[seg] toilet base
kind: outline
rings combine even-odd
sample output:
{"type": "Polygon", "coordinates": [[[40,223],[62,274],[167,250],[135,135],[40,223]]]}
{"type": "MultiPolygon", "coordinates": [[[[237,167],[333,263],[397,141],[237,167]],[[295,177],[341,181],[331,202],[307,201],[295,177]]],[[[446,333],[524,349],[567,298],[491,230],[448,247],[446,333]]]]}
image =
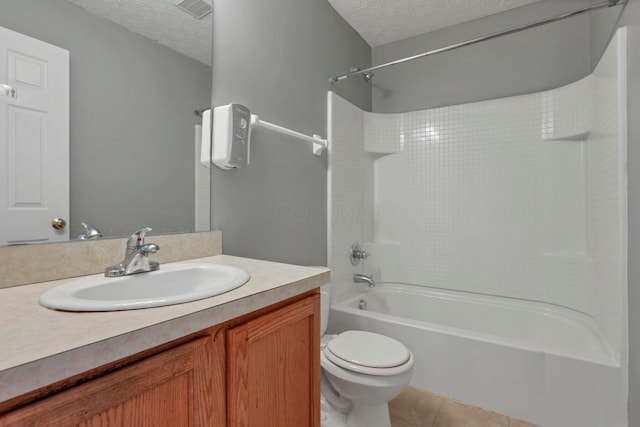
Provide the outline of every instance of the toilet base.
{"type": "Polygon", "coordinates": [[[346,415],[339,412],[332,411],[327,413],[323,411],[321,415],[321,427],[347,427],[347,419],[346,415]]]}
{"type": "Polygon", "coordinates": [[[372,405],[354,404],[350,412],[347,417],[347,427],[391,427],[390,421],[390,417],[388,408],[388,404],[385,402],[372,405]]]}
{"type": "Polygon", "coordinates": [[[351,409],[347,414],[341,412],[333,408],[323,396],[321,402],[321,427],[391,427],[390,421],[390,417],[387,403],[381,403],[373,405],[354,404],[351,409]]]}

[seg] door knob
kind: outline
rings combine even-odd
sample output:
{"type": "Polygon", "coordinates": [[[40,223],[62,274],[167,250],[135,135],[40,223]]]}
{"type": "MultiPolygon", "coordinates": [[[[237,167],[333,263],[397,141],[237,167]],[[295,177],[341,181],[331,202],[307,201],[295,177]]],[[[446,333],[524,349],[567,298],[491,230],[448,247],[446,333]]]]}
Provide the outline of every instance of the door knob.
{"type": "Polygon", "coordinates": [[[59,230],[63,229],[65,228],[67,224],[65,220],[61,218],[54,218],[51,224],[54,229],[59,230]]]}
{"type": "Polygon", "coordinates": [[[6,97],[13,98],[17,98],[17,92],[15,88],[9,85],[4,84],[0,84],[0,94],[1,94],[6,97]]]}

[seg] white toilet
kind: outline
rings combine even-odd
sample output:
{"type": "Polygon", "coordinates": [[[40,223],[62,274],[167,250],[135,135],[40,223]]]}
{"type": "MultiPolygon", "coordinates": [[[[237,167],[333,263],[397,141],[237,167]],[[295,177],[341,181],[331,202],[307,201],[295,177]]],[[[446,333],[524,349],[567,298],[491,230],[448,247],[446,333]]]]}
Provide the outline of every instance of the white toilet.
{"type": "Polygon", "coordinates": [[[388,402],[400,394],[409,384],[412,374],[414,358],[411,352],[401,343],[383,335],[361,331],[347,331],[337,335],[325,335],[330,307],[329,285],[324,285],[321,295],[321,331],[322,339],[321,352],[322,384],[322,427],[390,427],[388,402]]]}

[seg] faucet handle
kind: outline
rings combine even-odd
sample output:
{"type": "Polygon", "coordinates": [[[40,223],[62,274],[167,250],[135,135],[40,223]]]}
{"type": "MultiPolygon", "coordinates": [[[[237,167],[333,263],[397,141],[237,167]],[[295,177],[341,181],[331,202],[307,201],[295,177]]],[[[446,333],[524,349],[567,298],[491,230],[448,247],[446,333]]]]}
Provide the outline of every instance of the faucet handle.
{"type": "Polygon", "coordinates": [[[127,247],[131,247],[134,248],[139,247],[144,245],[144,240],[146,233],[150,232],[153,229],[150,227],[146,227],[141,229],[134,232],[128,240],[127,243],[127,247]]]}
{"type": "Polygon", "coordinates": [[[366,259],[369,255],[369,253],[361,249],[359,243],[353,243],[348,253],[350,261],[353,266],[357,266],[361,260],[366,259]]]}

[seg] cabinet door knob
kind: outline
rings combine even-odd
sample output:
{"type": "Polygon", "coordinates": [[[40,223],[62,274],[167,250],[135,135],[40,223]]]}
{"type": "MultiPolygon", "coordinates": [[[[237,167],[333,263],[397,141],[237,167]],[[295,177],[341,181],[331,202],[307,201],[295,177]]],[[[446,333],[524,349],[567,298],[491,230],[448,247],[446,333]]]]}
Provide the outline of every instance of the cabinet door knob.
{"type": "Polygon", "coordinates": [[[54,229],[60,230],[65,228],[67,224],[66,221],[62,218],[54,218],[51,224],[54,229]]]}

